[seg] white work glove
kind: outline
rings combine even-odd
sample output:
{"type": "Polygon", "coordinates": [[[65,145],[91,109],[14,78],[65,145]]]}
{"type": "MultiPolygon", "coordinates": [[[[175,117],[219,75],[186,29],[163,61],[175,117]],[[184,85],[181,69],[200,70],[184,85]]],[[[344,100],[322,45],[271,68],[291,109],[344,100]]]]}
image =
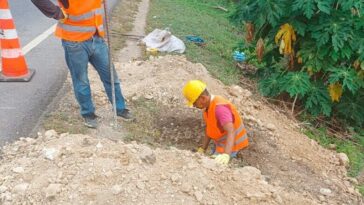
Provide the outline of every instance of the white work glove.
{"type": "Polygon", "coordinates": [[[226,154],[219,154],[215,157],[215,161],[220,164],[226,165],[228,164],[230,159],[230,155],[226,154]]]}

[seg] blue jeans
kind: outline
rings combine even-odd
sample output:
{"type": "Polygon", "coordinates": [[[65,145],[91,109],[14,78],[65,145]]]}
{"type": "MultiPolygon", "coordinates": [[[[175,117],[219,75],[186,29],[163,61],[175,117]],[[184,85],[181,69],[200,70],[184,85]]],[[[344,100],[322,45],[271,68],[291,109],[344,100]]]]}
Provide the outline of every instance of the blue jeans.
{"type": "MultiPolygon", "coordinates": [[[[80,106],[80,112],[83,117],[89,116],[94,114],[95,110],[91,95],[91,90],[88,75],[88,63],[91,63],[98,73],[106,91],[109,100],[112,104],[112,88],[108,57],[108,48],[105,42],[101,37],[94,36],[90,39],[82,42],[77,42],[62,40],[62,45],[65,51],[66,62],[71,74],[75,96],[80,106]]],[[[121,92],[120,81],[115,70],[114,66],[112,66],[115,80],[115,88],[116,108],[118,112],[125,110],[125,100],[121,92]]]]}

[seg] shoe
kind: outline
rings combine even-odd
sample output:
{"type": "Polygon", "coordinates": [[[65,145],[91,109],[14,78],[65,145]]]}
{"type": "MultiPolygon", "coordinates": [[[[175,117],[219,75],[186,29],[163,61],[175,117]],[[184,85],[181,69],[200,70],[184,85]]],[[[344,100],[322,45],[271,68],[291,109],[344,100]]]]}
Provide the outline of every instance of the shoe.
{"type": "Polygon", "coordinates": [[[94,114],[87,116],[84,117],[84,122],[85,120],[84,124],[86,127],[96,129],[98,124],[97,120],[97,116],[94,114]]]}
{"type": "Polygon", "coordinates": [[[124,110],[120,111],[117,112],[117,116],[121,117],[122,119],[126,121],[130,121],[134,120],[134,117],[130,111],[130,110],[125,108],[124,110]]]}

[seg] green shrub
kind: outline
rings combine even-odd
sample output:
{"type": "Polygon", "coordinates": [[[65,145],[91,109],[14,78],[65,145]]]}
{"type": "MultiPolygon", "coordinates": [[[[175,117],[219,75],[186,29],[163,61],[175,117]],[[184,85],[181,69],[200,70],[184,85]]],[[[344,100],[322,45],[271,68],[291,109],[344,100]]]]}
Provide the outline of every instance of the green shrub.
{"type": "Polygon", "coordinates": [[[247,33],[254,32],[253,41],[248,36],[244,43],[240,43],[239,49],[251,54],[250,59],[260,59],[252,50],[255,46],[258,39],[264,39],[265,49],[263,60],[266,66],[258,66],[259,70],[260,89],[263,95],[270,96],[284,95],[296,100],[301,108],[315,116],[335,117],[343,119],[352,124],[362,126],[364,122],[364,27],[364,1],[349,0],[246,0],[242,0],[236,3],[236,11],[231,15],[231,20],[243,28],[248,28],[247,33]],[[254,26],[253,32],[249,24],[254,26]]]}

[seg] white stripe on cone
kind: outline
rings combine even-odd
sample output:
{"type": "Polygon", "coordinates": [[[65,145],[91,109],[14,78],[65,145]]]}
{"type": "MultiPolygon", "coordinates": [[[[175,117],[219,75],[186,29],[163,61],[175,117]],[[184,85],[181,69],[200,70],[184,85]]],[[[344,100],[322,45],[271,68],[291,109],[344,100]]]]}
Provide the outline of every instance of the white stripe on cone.
{"type": "Polygon", "coordinates": [[[9,9],[0,9],[0,19],[12,19],[12,17],[11,13],[9,9]]]}
{"type": "Polygon", "coordinates": [[[18,38],[16,29],[5,29],[0,35],[0,39],[5,39],[7,40],[16,39],[18,38]]]}
{"type": "Polygon", "coordinates": [[[21,56],[23,56],[22,51],[21,49],[3,49],[2,48],[1,53],[2,58],[17,58],[21,56]]]}

